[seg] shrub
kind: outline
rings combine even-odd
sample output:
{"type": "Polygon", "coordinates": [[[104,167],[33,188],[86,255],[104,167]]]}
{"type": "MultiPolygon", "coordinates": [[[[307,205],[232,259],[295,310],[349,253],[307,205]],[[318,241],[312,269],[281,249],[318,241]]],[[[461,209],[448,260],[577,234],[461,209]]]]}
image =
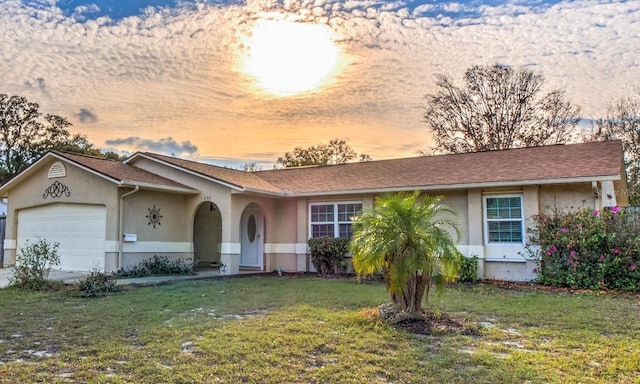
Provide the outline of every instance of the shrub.
{"type": "Polygon", "coordinates": [[[458,282],[469,282],[474,283],[478,281],[478,255],[473,255],[470,257],[462,257],[459,272],[457,279],[458,282]]]}
{"type": "Polygon", "coordinates": [[[312,264],[321,275],[338,274],[344,270],[344,257],[347,253],[348,249],[349,239],[343,238],[338,238],[322,237],[309,239],[308,243],[310,250],[312,264]]]}
{"type": "Polygon", "coordinates": [[[45,239],[39,239],[36,243],[31,243],[27,240],[24,246],[18,250],[16,257],[16,265],[14,274],[10,279],[10,285],[26,290],[47,290],[56,288],[59,284],[48,280],[49,274],[52,267],[60,265],[60,258],[58,252],[59,243],[52,243],[45,239]]]}
{"type": "Polygon", "coordinates": [[[640,245],[638,241],[640,234],[640,217],[636,212],[623,211],[615,207],[613,209],[604,211],[582,210],[578,212],[557,212],[552,215],[539,215],[537,230],[533,233],[532,240],[540,245],[541,260],[538,272],[538,279],[541,284],[595,289],[640,290],[640,245]]]}
{"type": "Polygon", "coordinates": [[[90,275],[78,281],[78,290],[86,297],[96,297],[104,294],[118,291],[120,289],[117,285],[117,278],[114,274],[101,272],[99,269],[90,270],[90,275]]]}
{"type": "Polygon", "coordinates": [[[156,275],[170,275],[193,274],[193,267],[192,263],[183,259],[176,259],[165,256],[154,255],[153,257],[143,261],[138,265],[125,270],[122,268],[115,273],[119,277],[124,277],[128,278],[149,276],[156,275]]]}

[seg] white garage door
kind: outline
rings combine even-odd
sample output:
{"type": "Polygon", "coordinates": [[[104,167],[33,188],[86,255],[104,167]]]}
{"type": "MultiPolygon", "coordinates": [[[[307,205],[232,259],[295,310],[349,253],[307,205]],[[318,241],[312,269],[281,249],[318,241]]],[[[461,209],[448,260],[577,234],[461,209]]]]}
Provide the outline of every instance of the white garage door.
{"type": "Polygon", "coordinates": [[[104,206],[73,204],[53,204],[50,205],[20,210],[18,214],[18,234],[17,239],[18,247],[22,247],[27,239],[32,243],[37,242],[40,238],[59,243],[58,252],[61,260],[60,269],[74,271],[89,271],[96,268],[104,272],[105,259],[106,210],[104,206]]]}

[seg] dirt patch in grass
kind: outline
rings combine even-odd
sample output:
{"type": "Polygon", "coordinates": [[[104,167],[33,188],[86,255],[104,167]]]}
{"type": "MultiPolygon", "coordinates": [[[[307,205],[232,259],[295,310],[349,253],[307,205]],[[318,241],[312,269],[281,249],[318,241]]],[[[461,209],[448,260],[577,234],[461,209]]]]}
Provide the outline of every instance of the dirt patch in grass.
{"type": "Polygon", "coordinates": [[[443,314],[425,313],[424,319],[408,319],[393,325],[396,329],[406,331],[418,335],[447,335],[451,334],[458,335],[479,335],[479,327],[477,324],[470,322],[463,318],[451,316],[447,314],[443,314]]]}

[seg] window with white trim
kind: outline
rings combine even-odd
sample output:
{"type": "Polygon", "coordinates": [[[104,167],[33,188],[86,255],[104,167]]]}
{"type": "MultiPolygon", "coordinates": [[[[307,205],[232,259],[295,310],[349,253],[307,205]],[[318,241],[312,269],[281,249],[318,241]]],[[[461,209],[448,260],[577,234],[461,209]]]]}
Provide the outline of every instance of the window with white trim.
{"type": "Polygon", "coordinates": [[[494,196],[484,196],[485,244],[524,244],[524,239],[523,200],[522,195],[494,195],[494,196]]]}
{"type": "Polygon", "coordinates": [[[352,234],[351,226],[356,216],[362,209],[362,202],[337,202],[335,203],[312,203],[309,208],[310,214],[310,237],[314,238],[321,237],[336,237],[350,238],[352,234]]]}

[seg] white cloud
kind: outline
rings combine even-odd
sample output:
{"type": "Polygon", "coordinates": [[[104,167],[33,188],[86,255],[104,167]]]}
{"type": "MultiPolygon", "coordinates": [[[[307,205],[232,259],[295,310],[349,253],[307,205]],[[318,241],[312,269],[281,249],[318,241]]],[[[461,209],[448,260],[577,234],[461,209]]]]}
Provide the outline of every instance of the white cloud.
{"type": "Polygon", "coordinates": [[[370,153],[374,158],[408,155],[427,145],[427,133],[421,121],[423,96],[434,91],[435,74],[446,74],[458,80],[470,65],[498,63],[529,66],[544,73],[549,88],[566,88],[568,98],[582,107],[587,118],[603,114],[610,99],[620,95],[625,85],[640,83],[640,1],[602,3],[594,0],[528,6],[529,2],[508,2],[496,6],[455,3],[417,5],[408,2],[315,0],[289,1],[250,0],[243,4],[225,5],[198,4],[176,9],[148,9],[142,15],[113,20],[107,17],[89,18],[95,8],[76,9],[76,13],[66,17],[53,0],[32,6],[9,0],[0,7],[0,34],[4,39],[0,57],[0,71],[3,75],[3,92],[23,95],[40,103],[45,111],[75,117],[75,125],[99,145],[113,137],[143,136],[155,140],[173,136],[175,142],[191,142],[205,156],[252,158],[246,154],[264,153],[266,157],[292,149],[296,145],[308,146],[336,137],[347,138],[358,151],[370,153]],[[250,79],[239,71],[237,64],[246,49],[243,39],[256,19],[281,17],[329,24],[346,56],[340,71],[321,93],[281,99],[257,95],[250,79]],[[99,120],[83,120],[79,112],[88,105],[99,120]],[[432,16],[439,12],[465,14],[460,18],[432,16]],[[34,84],[39,77],[47,90],[34,84]]]}

